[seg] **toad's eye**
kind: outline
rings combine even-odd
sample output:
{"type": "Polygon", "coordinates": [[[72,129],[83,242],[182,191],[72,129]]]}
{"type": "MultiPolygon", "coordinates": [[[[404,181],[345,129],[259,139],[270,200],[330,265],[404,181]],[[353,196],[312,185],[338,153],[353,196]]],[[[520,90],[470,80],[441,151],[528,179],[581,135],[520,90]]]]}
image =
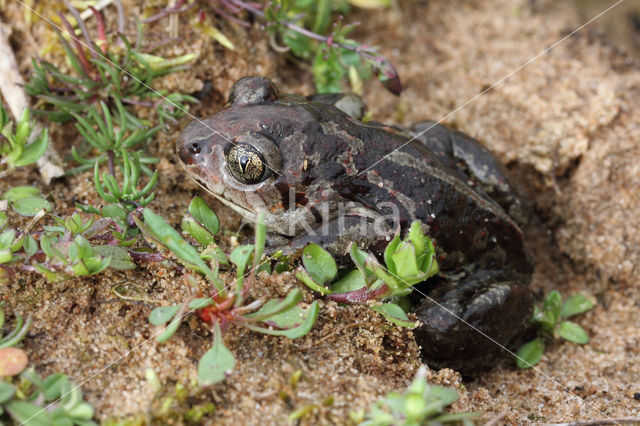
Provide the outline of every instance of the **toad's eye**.
{"type": "Polygon", "coordinates": [[[229,146],[226,154],[227,166],[233,177],[241,183],[250,185],[259,183],[265,179],[269,174],[268,167],[262,154],[254,147],[250,145],[241,143],[229,146]]]}

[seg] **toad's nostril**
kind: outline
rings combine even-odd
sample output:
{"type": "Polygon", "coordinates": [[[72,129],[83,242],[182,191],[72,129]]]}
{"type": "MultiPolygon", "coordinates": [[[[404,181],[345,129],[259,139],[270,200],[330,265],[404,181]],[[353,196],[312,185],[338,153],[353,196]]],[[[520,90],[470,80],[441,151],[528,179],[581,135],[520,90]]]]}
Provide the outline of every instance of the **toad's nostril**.
{"type": "Polygon", "coordinates": [[[183,163],[188,165],[193,164],[196,160],[196,155],[200,152],[201,148],[201,144],[195,143],[184,142],[177,145],[177,156],[183,163]]]}
{"type": "Polygon", "coordinates": [[[195,142],[193,142],[190,147],[190,152],[195,155],[196,154],[200,154],[201,152],[201,148],[199,143],[195,142]]]}

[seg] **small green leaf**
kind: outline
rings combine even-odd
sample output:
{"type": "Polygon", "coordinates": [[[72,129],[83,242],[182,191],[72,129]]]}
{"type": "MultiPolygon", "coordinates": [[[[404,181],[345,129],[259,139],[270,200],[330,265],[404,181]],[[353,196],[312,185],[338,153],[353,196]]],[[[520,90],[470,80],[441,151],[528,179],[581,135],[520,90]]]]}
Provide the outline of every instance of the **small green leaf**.
{"type": "Polygon", "coordinates": [[[268,312],[266,312],[260,316],[265,318],[263,320],[266,324],[271,325],[280,329],[285,330],[292,329],[301,325],[307,317],[308,310],[298,305],[291,306],[290,302],[286,310],[281,309],[287,302],[275,300],[275,303],[265,304],[266,308],[265,311],[277,311],[267,316],[268,312]]]}
{"type": "MultiPolygon", "coordinates": [[[[82,426],[84,425],[77,420],[81,420],[87,421],[91,419],[94,415],[94,411],[93,407],[89,404],[85,402],[80,403],[75,405],[70,409],[67,412],[68,417],[74,419],[77,424],[82,426]]],[[[93,422],[90,423],[93,424],[93,422]]]]}
{"type": "Polygon", "coordinates": [[[42,383],[42,387],[44,396],[47,401],[51,401],[56,399],[60,397],[65,393],[65,389],[69,387],[70,383],[66,375],[59,373],[55,373],[48,376],[42,383]]]}
{"type": "Polygon", "coordinates": [[[48,144],[48,132],[46,127],[39,136],[30,144],[24,147],[23,151],[19,158],[16,160],[15,165],[20,167],[34,163],[43,155],[47,148],[48,144]]]}
{"type": "Polygon", "coordinates": [[[5,264],[10,262],[15,259],[10,249],[0,249],[0,264],[5,264]]]}
{"type": "Polygon", "coordinates": [[[24,198],[38,196],[39,192],[38,188],[30,186],[15,186],[5,192],[2,197],[3,200],[7,200],[11,202],[24,198]]]}
{"type": "Polygon", "coordinates": [[[259,262],[261,261],[265,246],[266,240],[266,230],[265,221],[266,213],[261,210],[258,214],[256,221],[255,228],[255,237],[254,248],[253,265],[253,269],[258,273],[259,262]]]}
{"type": "Polygon", "coordinates": [[[136,268],[136,266],[127,250],[121,247],[112,245],[101,245],[99,246],[94,246],[93,249],[96,254],[104,258],[112,258],[108,266],[117,270],[131,270],[136,268]]]}
{"type": "MultiPolygon", "coordinates": [[[[245,317],[254,321],[261,321],[265,320],[273,321],[281,328],[288,328],[291,326],[281,326],[277,324],[278,318],[273,319],[275,315],[291,310],[295,305],[302,301],[303,295],[299,289],[295,288],[288,293],[284,299],[280,299],[278,298],[270,300],[266,303],[257,311],[253,313],[245,315],[245,317]]],[[[298,326],[301,321],[294,324],[298,326]]]]}
{"type": "Polygon", "coordinates": [[[5,405],[6,410],[10,413],[11,417],[17,422],[24,424],[28,423],[29,426],[48,426],[52,425],[51,413],[46,410],[42,410],[40,406],[25,401],[17,400],[12,400],[5,405]]]}
{"type": "Polygon", "coordinates": [[[563,304],[560,313],[560,317],[567,318],[587,311],[593,308],[594,305],[592,301],[583,294],[577,294],[568,298],[563,304]]]}
{"type": "Polygon", "coordinates": [[[362,275],[367,286],[370,287],[376,280],[375,267],[382,267],[374,255],[363,250],[356,244],[351,244],[351,248],[349,251],[349,256],[362,275]]]}
{"type": "Polygon", "coordinates": [[[397,274],[397,269],[393,261],[392,254],[396,251],[398,247],[401,242],[401,239],[399,233],[397,233],[394,238],[386,247],[384,253],[384,260],[388,270],[393,274],[397,274]]]}
{"type": "Polygon", "coordinates": [[[148,230],[159,242],[167,247],[189,267],[205,274],[209,280],[213,283],[218,291],[224,290],[224,284],[213,272],[200,257],[195,248],[185,241],[176,230],[165,222],[164,219],[146,207],[142,213],[146,224],[141,224],[138,220],[134,219],[140,228],[148,230]]]}
{"type": "Polygon", "coordinates": [[[216,303],[210,298],[196,298],[189,303],[188,308],[192,310],[197,309],[201,309],[205,307],[214,305],[216,303]]]}
{"type": "Polygon", "coordinates": [[[32,265],[38,272],[44,275],[49,282],[60,282],[68,278],[67,274],[62,273],[58,273],[52,270],[50,270],[42,264],[36,264],[38,263],[32,265]]]}
{"type": "Polygon", "coordinates": [[[21,379],[22,379],[34,385],[38,388],[42,390],[43,386],[43,381],[40,377],[35,371],[33,367],[31,367],[27,369],[21,374],[21,379]]]}
{"type": "Polygon", "coordinates": [[[180,305],[169,306],[157,307],[152,310],[150,314],[148,319],[151,324],[156,325],[160,325],[164,324],[173,318],[180,309],[180,305]]]}
{"type": "Polygon", "coordinates": [[[15,239],[11,245],[10,246],[10,250],[15,253],[16,252],[20,251],[23,247],[24,241],[25,241],[25,237],[30,234],[24,234],[20,237],[15,239]]]}
{"type": "Polygon", "coordinates": [[[303,267],[299,267],[296,271],[294,275],[298,279],[306,285],[310,289],[323,295],[332,293],[332,291],[320,284],[314,281],[314,280],[307,272],[303,267]]]}
{"type": "Polygon", "coordinates": [[[25,198],[21,198],[13,202],[13,207],[16,212],[17,213],[22,216],[35,216],[38,212],[42,210],[51,211],[51,206],[49,202],[43,198],[39,197],[27,197],[25,198]]]}
{"type": "Polygon", "coordinates": [[[204,249],[200,254],[203,259],[208,261],[215,260],[218,264],[223,265],[229,265],[229,261],[226,255],[222,249],[218,246],[214,244],[211,244],[204,249]]]}
{"type": "Polygon", "coordinates": [[[27,258],[28,259],[36,253],[38,249],[38,245],[36,241],[31,235],[32,234],[26,234],[24,241],[23,246],[24,251],[27,258]]]}
{"type": "Polygon", "coordinates": [[[427,385],[426,389],[425,389],[428,396],[431,399],[437,400],[441,404],[442,408],[452,404],[458,400],[459,396],[457,392],[453,389],[441,386],[435,385],[427,385]]]}
{"type": "Polygon", "coordinates": [[[543,305],[543,310],[554,320],[554,324],[558,319],[559,318],[562,301],[561,295],[558,291],[554,290],[547,295],[544,300],[543,305]]]}
{"type": "Polygon", "coordinates": [[[235,248],[230,255],[229,258],[230,261],[237,266],[237,277],[243,276],[254,250],[254,246],[248,245],[242,245],[235,248]]]}
{"type": "Polygon", "coordinates": [[[156,337],[156,342],[162,343],[166,341],[173,336],[178,329],[180,325],[183,318],[179,310],[171,321],[156,337]]]}
{"type": "Polygon", "coordinates": [[[422,229],[422,225],[420,221],[413,221],[410,227],[408,238],[413,244],[415,251],[416,255],[422,254],[425,250],[427,246],[427,238],[424,233],[422,229]]]}
{"type": "Polygon", "coordinates": [[[534,312],[532,318],[532,322],[545,332],[551,335],[558,319],[553,318],[550,313],[541,309],[537,306],[534,306],[534,312]]]}
{"type": "Polygon", "coordinates": [[[181,224],[181,229],[195,239],[200,245],[206,247],[215,242],[213,234],[209,232],[206,228],[199,224],[193,217],[189,215],[185,215],[182,219],[181,224]]]}
{"type": "Polygon", "coordinates": [[[293,308],[299,309],[286,313],[287,319],[283,319],[282,322],[278,322],[282,325],[300,320],[300,316],[304,314],[304,322],[298,326],[290,329],[277,330],[245,324],[246,327],[252,330],[266,334],[286,337],[292,339],[298,338],[308,334],[316,321],[319,311],[319,306],[316,300],[310,305],[305,314],[303,309],[297,306],[293,308]],[[290,318],[289,315],[293,315],[290,318]]]}
{"type": "Polygon", "coordinates": [[[17,123],[16,127],[16,131],[15,138],[22,146],[26,141],[28,137],[31,132],[30,121],[30,116],[29,109],[24,109],[21,117],[17,123]]]}
{"type": "Polygon", "coordinates": [[[198,382],[200,386],[209,386],[223,381],[226,377],[234,368],[236,361],[233,355],[224,345],[220,328],[219,323],[215,322],[213,346],[203,355],[198,364],[198,382]]]}
{"type": "Polygon", "coordinates": [[[110,218],[119,219],[126,222],[127,217],[127,213],[122,208],[114,204],[110,204],[103,207],[101,213],[102,217],[106,218],[110,218]]]}
{"type": "Polygon", "coordinates": [[[0,234],[0,248],[10,248],[12,245],[14,241],[16,235],[16,231],[12,229],[8,229],[0,234]]]}
{"type": "Polygon", "coordinates": [[[366,286],[366,284],[362,275],[359,270],[353,269],[344,275],[330,286],[331,293],[346,293],[358,290],[366,286]]]}
{"type": "Polygon", "coordinates": [[[537,338],[533,340],[528,342],[521,346],[517,353],[517,357],[516,362],[519,368],[524,369],[530,368],[536,365],[540,360],[542,356],[544,349],[544,344],[541,338],[537,338]]]}
{"type": "Polygon", "coordinates": [[[329,283],[334,280],[337,274],[337,265],[330,253],[318,245],[316,244],[309,244],[303,248],[302,259],[304,266],[307,271],[316,282],[322,285],[329,283]]]}
{"type": "Polygon", "coordinates": [[[363,269],[367,260],[370,254],[363,250],[356,244],[352,244],[350,248],[350,256],[353,262],[359,269],[363,269]]]}
{"type": "Polygon", "coordinates": [[[420,272],[416,259],[416,251],[413,245],[405,243],[404,242],[391,256],[399,277],[405,277],[418,275],[420,272]]]}
{"type": "Polygon", "coordinates": [[[374,273],[378,280],[383,282],[390,288],[390,293],[385,295],[382,295],[381,298],[387,297],[389,294],[393,294],[399,296],[403,296],[407,294],[411,291],[410,289],[411,283],[406,283],[402,280],[397,278],[389,273],[387,271],[382,265],[376,264],[372,268],[374,273]]]}
{"type": "Polygon", "coordinates": [[[219,230],[219,219],[215,213],[206,203],[201,197],[197,196],[191,202],[188,209],[189,214],[198,222],[207,229],[210,233],[215,235],[219,230]]]}
{"type": "Polygon", "coordinates": [[[91,275],[91,273],[90,269],[86,264],[86,260],[82,260],[75,263],[74,264],[70,266],[75,276],[84,276],[91,275]]]}
{"type": "Polygon", "coordinates": [[[15,392],[15,387],[12,385],[6,382],[2,381],[0,381],[0,404],[3,404],[8,401],[14,396],[15,392]]]}
{"type": "Polygon", "coordinates": [[[83,223],[82,219],[78,213],[74,213],[74,214],[65,218],[63,222],[65,228],[71,232],[74,235],[81,232],[83,227],[83,223]]]}
{"type": "Polygon", "coordinates": [[[162,389],[162,385],[158,376],[156,372],[151,368],[146,368],[145,371],[145,378],[154,395],[159,393],[162,389]]]}
{"type": "Polygon", "coordinates": [[[581,327],[577,324],[569,321],[564,321],[559,324],[556,330],[557,335],[565,339],[574,343],[581,344],[585,344],[589,342],[589,337],[586,331],[581,327]]]}
{"type": "Polygon", "coordinates": [[[384,303],[380,305],[372,306],[371,309],[381,314],[389,321],[396,325],[412,329],[416,327],[417,325],[416,321],[410,321],[407,316],[403,309],[395,303],[384,303]]]}
{"type": "Polygon", "coordinates": [[[360,8],[371,9],[378,9],[387,7],[391,4],[390,0],[349,0],[349,4],[350,3],[355,6],[360,8]]]}

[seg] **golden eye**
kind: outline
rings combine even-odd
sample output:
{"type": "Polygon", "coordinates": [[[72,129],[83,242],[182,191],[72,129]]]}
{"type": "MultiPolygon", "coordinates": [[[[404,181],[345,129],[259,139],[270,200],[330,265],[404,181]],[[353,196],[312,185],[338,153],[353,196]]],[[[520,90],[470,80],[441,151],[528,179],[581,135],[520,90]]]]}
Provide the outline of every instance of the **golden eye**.
{"type": "Polygon", "coordinates": [[[236,144],[229,147],[226,153],[227,167],[235,179],[244,184],[255,184],[260,182],[269,175],[267,172],[268,168],[261,153],[257,149],[250,145],[246,144],[236,144]]]}

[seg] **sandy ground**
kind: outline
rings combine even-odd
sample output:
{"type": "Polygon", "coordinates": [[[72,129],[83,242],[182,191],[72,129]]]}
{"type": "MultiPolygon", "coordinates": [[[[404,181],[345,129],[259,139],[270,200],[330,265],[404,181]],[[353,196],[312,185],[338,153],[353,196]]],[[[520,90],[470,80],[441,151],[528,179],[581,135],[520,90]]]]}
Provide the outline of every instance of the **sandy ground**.
{"type": "MultiPolygon", "coordinates": [[[[455,387],[462,396],[454,411],[480,411],[486,421],[501,415],[502,424],[563,422],[640,415],[640,343],[640,284],[637,277],[640,258],[640,160],[640,56],[629,13],[640,8],[640,2],[629,0],[522,69],[518,68],[613,3],[602,1],[406,1],[391,10],[357,13],[363,24],[354,37],[380,46],[396,65],[406,89],[400,98],[388,94],[375,81],[365,83],[365,97],[375,120],[406,125],[426,118],[440,119],[484,141],[511,169],[526,190],[537,218],[527,231],[537,265],[532,285],[539,297],[554,288],[565,294],[583,291],[598,301],[597,307],[577,320],[592,336],[586,347],[561,342],[548,349],[536,370],[519,371],[507,360],[475,380],[464,380],[452,370],[429,371],[430,381],[455,387]]],[[[347,422],[349,412],[366,406],[389,391],[405,388],[419,365],[419,351],[409,331],[393,328],[363,307],[343,307],[323,302],[319,321],[309,335],[297,341],[263,336],[235,327],[226,334],[226,343],[239,362],[226,382],[200,391],[194,384],[197,360],[210,344],[210,334],[196,320],[182,326],[176,336],[163,346],[149,340],[155,329],[145,319],[156,303],[171,304],[186,297],[182,282],[173,270],[153,266],[127,273],[108,272],[92,278],[52,284],[25,274],[0,290],[9,308],[33,315],[36,321],[24,345],[39,373],[63,371],[79,382],[101,421],[126,417],[132,421],[181,424],[186,410],[213,402],[216,410],[205,418],[212,424],[285,424],[293,411],[314,404],[301,424],[338,424],[347,422]],[[155,397],[143,374],[152,367],[164,386],[155,397]],[[117,287],[148,302],[122,301],[111,292],[117,287]],[[173,397],[168,416],[152,420],[167,397],[173,397]],[[300,369],[303,378],[293,387],[289,378],[300,369]]],[[[199,91],[207,80],[214,84],[209,97],[191,112],[202,117],[220,108],[233,81],[246,74],[267,74],[289,92],[312,93],[311,76],[270,51],[257,28],[247,31],[222,24],[220,28],[237,44],[234,53],[199,35],[183,21],[179,41],[164,53],[198,52],[199,58],[190,71],[165,79],[162,86],[199,91]]],[[[154,209],[176,224],[197,189],[178,168],[172,148],[179,128],[159,136],[156,146],[162,176],[154,209]]],[[[6,0],[1,10],[3,20],[12,22],[16,51],[27,73],[30,57],[49,28],[40,20],[27,27],[19,4],[6,0]]],[[[48,188],[60,213],[70,212],[74,202],[95,199],[89,174],[58,181],[48,188]]],[[[262,277],[255,294],[283,294],[298,282],[287,274],[276,277],[262,277]]],[[[213,202],[221,218],[226,241],[239,224],[237,216],[213,202]]],[[[10,185],[34,183],[35,169],[0,182],[0,193],[10,185]]],[[[59,149],[66,150],[69,131],[55,127],[52,134],[59,149]]],[[[150,35],[161,37],[165,28],[162,23],[151,28],[150,35]]],[[[132,7],[128,17],[140,12],[132,7]]]]}

